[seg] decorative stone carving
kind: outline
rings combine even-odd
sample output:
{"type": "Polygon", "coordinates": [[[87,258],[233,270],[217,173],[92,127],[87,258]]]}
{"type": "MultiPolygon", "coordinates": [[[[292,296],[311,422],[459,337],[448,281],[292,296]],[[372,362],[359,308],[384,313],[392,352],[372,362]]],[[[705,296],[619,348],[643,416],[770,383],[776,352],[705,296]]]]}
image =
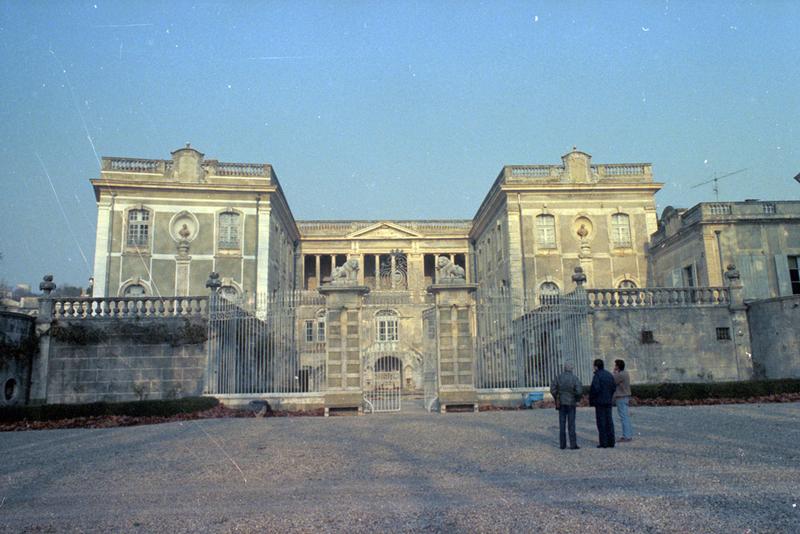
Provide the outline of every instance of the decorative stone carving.
{"type": "Polygon", "coordinates": [[[213,292],[215,292],[221,287],[222,283],[220,279],[220,275],[216,272],[211,272],[205,286],[213,292]]]}
{"type": "Polygon", "coordinates": [[[57,286],[53,281],[53,275],[49,274],[43,277],[43,281],[40,283],[39,288],[45,295],[45,297],[49,297],[50,293],[55,290],[57,286]]]}
{"type": "Polygon", "coordinates": [[[437,263],[438,278],[437,283],[465,283],[465,270],[461,267],[455,264],[448,258],[444,256],[439,256],[437,263]]]}
{"type": "Polygon", "coordinates": [[[358,260],[350,258],[342,266],[336,267],[333,271],[330,281],[330,284],[336,286],[357,285],[357,274],[359,269],[358,260]]]}
{"type": "Polygon", "coordinates": [[[586,282],[587,278],[582,267],[577,265],[574,269],[574,274],[572,275],[572,279],[575,284],[580,287],[586,282]]]}

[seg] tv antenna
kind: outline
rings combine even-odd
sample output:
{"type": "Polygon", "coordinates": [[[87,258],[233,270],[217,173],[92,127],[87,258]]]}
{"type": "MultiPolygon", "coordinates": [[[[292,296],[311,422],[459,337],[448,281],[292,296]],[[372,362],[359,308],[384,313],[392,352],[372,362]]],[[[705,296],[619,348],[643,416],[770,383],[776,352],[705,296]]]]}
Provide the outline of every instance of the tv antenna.
{"type": "Polygon", "coordinates": [[[701,182],[691,186],[691,189],[699,187],[713,182],[713,189],[715,196],[716,201],[719,201],[719,189],[718,184],[719,180],[723,179],[727,177],[735,175],[743,172],[749,170],[748,168],[743,168],[738,170],[718,176],[715,171],[713,178],[709,180],[701,182]]]}

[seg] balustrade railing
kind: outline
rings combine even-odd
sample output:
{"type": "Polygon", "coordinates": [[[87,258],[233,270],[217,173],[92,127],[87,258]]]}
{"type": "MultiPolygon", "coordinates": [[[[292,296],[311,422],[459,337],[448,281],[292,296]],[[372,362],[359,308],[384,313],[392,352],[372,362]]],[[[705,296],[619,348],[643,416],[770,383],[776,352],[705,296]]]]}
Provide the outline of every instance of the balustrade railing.
{"type": "Polygon", "coordinates": [[[680,287],[678,288],[641,288],[619,289],[586,289],[589,306],[594,309],[611,308],[678,307],[705,306],[728,306],[730,302],[729,291],[727,287],[680,287]]]}
{"type": "Polygon", "coordinates": [[[89,297],[71,298],[59,298],[53,300],[53,318],[58,319],[126,318],[145,318],[207,316],[208,304],[208,297],[202,296],[192,296],[190,297],[118,297],[96,298],[89,297]]]}
{"type": "Polygon", "coordinates": [[[105,158],[103,161],[103,169],[112,171],[127,172],[164,173],[164,160],[156,160],[129,158],[105,158]]]}
{"type": "Polygon", "coordinates": [[[604,164],[600,169],[602,174],[609,176],[640,176],[645,174],[645,165],[629,164],[604,164]]]}
{"type": "Polygon", "coordinates": [[[265,177],[270,177],[268,166],[263,164],[239,163],[232,163],[220,162],[217,164],[216,173],[219,176],[242,176],[265,177]]]}

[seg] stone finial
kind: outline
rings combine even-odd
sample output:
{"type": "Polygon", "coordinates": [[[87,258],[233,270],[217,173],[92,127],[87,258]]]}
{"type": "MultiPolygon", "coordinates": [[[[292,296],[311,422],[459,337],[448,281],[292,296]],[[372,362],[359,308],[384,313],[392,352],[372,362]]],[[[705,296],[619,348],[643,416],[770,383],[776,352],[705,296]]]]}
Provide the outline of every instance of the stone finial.
{"type": "Polygon", "coordinates": [[[206,288],[210,289],[212,292],[216,292],[220,288],[222,284],[219,274],[216,272],[211,272],[208,279],[206,283],[206,288]]]}
{"type": "Polygon", "coordinates": [[[580,287],[587,281],[587,278],[582,267],[579,265],[574,268],[574,274],[572,275],[572,279],[575,284],[580,287]]]}
{"type": "Polygon", "coordinates": [[[732,284],[739,281],[741,277],[740,273],[736,268],[734,264],[728,264],[726,269],[725,276],[729,283],[732,284]]]}
{"type": "Polygon", "coordinates": [[[330,284],[336,286],[355,286],[357,283],[357,274],[359,269],[359,265],[357,260],[353,258],[347,260],[344,264],[334,269],[330,279],[330,284]]]}
{"type": "Polygon", "coordinates": [[[465,283],[466,279],[465,270],[451,261],[447,256],[438,256],[436,268],[439,274],[437,282],[440,283],[465,283]]]}
{"type": "Polygon", "coordinates": [[[39,284],[39,289],[44,292],[45,296],[49,296],[52,291],[56,289],[56,285],[53,281],[53,275],[48,274],[43,277],[43,281],[39,284]]]}

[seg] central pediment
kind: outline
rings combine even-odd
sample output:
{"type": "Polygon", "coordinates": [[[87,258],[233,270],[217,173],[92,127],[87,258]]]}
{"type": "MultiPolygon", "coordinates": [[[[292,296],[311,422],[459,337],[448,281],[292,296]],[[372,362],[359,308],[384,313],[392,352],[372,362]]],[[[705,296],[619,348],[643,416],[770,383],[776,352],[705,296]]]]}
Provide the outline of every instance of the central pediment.
{"type": "Polygon", "coordinates": [[[421,234],[403,226],[398,224],[386,221],[382,221],[348,234],[347,238],[356,239],[397,239],[420,238],[421,234]]]}

